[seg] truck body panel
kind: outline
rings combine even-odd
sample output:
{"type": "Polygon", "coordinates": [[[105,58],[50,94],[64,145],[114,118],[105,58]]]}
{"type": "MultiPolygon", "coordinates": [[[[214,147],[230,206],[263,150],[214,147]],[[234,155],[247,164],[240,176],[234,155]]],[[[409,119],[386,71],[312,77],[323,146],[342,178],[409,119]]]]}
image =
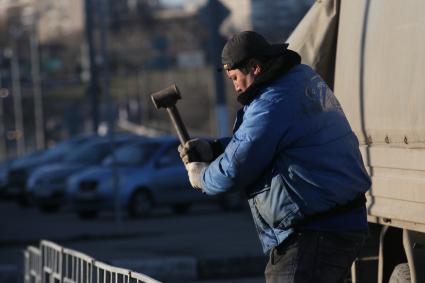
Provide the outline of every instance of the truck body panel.
{"type": "Polygon", "coordinates": [[[418,231],[425,232],[425,15],[425,1],[421,0],[400,1],[396,0],[326,0],[317,1],[288,40],[290,48],[300,53],[304,62],[316,69],[334,90],[354,131],[359,139],[364,162],[372,178],[372,189],[367,193],[368,221],[418,231]]]}
{"type": "Polygon", "coordinates": [[[368,195],[368,207],[369,221],[383,222],[387,225],[424,231],[425,219],[425,61],[425,18],[422,13],[425,9],[425,1],[417,0],[404,1],[390,0],[362,0],[360,1],[341,1],[335,69],[335,78],[334,91],[340,101],[353,129],[363,146],[362,151],[365,163],[372,177],[372,187],[368,195]]]}

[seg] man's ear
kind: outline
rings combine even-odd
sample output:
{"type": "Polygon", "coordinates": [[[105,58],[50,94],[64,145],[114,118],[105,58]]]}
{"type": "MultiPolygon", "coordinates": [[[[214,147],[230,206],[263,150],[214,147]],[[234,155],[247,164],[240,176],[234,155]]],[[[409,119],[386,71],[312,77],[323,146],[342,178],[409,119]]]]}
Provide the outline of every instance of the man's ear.
{"type": "Polygon", "coordinates": [[[255,76],[260,74],[261,72],[262,74],[262,67],[259,63],[258,65],[258,62],[255,62],[252,67],[253,71],[253,73],[255,76]]]}
{"type": "Polygon", "coordinates": [[[260,74],[263,70],[262,66],[259,62],[258,60],[252,59],[251,63],[250,61],[251,67],[251,71],[255,76],[260,74]]]}

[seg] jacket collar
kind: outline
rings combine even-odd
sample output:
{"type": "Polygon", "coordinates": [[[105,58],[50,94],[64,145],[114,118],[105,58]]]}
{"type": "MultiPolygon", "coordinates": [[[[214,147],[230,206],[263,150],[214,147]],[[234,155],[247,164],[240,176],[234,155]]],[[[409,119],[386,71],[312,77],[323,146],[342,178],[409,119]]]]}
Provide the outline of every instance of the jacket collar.
{"type": "Polygon", "coordinates": [[[287,50],[285,54],[276,58],[271,61],[264,72],[257,77],[251,86],[247,88],[245,92],[238,94],[237,101],[243,105],[247,105],[251,103],[253,99],[257,96],[261,88],[280,77],[289,71],[293,67],[301,63],[301,57],[295,52],[291,50],[287,50]]]}

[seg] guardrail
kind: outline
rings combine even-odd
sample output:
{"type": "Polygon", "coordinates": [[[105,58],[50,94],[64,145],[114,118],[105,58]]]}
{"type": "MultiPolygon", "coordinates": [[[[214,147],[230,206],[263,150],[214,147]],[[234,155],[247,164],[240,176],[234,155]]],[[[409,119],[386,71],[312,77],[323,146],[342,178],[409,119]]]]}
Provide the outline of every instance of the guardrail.
{"type": "Polygon", "coordinates": [[[112,266],[98,261],[87,255],[77,251],[63,247],[51,241],[41,240],[39,248],[30,246],[24,251],[24,283],[118,283],[162,283],[144,274],[134,272],[127,269],[112,266]]]}

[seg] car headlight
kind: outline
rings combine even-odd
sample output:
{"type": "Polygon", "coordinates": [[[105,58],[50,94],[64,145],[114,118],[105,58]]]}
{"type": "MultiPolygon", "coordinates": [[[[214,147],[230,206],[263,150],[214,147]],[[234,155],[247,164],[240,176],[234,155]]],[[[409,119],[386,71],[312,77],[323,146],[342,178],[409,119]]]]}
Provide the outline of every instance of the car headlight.
{"type": "Polygon", "coordinates": [[[79,185],[79,190],[82,192],[92,192],[96,191],[97,187],[97,181],[87,180],[83,180],[85,181],[81,181],[79,185]]]}

